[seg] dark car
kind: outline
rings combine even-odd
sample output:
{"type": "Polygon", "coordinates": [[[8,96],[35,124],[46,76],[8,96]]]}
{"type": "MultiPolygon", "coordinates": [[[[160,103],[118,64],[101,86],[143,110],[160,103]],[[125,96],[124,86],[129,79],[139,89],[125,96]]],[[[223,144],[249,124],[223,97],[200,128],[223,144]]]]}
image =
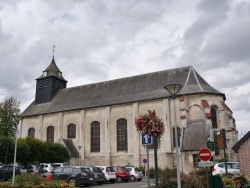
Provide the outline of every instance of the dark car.
{"type": "Polygon", "coordinates": [[[116,181],[120,183],[121,182],[123,181],[128,182],[130,179],[130,173],[125,167],[119,166],[113,166],[114,172],[115,170],[116,177],[116,181]]]}
{"type": "MultiPolygon", "coordinates": [[[[3,165],[2,167],[1,165],[0,172],[0,181],[7,181],[7,180],[12,178],[13,174],[13,169],[14,171],[13,165],[3,165]]],[[[21,175],[21,173],[19,167],[16,166],[15,171],[15,175],[21,175]]]]}
{"type": "Polygon", "coordinates": [[[55,181],[65,181],[69,183],[71,185],[76,186],[80,185],[89,186],[89,185],[94,183],[94,174],[87,168],[89,167],[77,166],[66,166],[64,167],[59,167],[55,169],[54,170],[52,173],[52,179],[55,181]]]}
{"type": "Polygon", "coordinates": [[[101,185],[104,183],[105,183],[106,179],[104,174],[100,168],[98,167],[92,166],[88,166],[90,167],[86,167],[88,168],[94,173],[95,179],[95,183],[99,183],[97,184],[101,185]]]}

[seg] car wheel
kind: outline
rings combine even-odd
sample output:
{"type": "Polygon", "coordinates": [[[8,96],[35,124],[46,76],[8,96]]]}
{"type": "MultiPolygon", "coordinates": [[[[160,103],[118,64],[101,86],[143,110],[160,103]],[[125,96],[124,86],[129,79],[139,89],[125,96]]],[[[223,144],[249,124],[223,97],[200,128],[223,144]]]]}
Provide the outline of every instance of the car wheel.
{"type": "Polygon", "coordinates": [[[137,179],[137,181],[141,181],[143,179],[137,179]]]}
{"type": "Polygon", "coordinates": [[[76,186],[76,180],[73,178],[72,177],[69,181],[69,184],[73,186],[76,186]]]}
{"type": "Polygon", "coordinates": [[[136,180],[135,176],[131,176],[130,180],[132,181],[136,181],[136,180]]]}
{"type": "Polygon", "coordinates": [[[119,183],[123,182],[122,181],[122,178],[121,177],[117,177],[116,181],[119,183]]]}

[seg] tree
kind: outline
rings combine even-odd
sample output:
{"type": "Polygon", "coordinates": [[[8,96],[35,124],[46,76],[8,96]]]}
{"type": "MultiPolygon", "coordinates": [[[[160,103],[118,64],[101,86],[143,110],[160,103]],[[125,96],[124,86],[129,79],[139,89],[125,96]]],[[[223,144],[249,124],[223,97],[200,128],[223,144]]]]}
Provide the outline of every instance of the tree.
{"type": "Polygon", "coordinates": [[[15,134],[17,129],[18,121],[18,117],[20,114],[20,108],[19,110],[20,103],[15,98],[11,97],[9,98],[7,98],[4,102],[0,103],[0,136],[6,136],[15,137],[15,134]]]}

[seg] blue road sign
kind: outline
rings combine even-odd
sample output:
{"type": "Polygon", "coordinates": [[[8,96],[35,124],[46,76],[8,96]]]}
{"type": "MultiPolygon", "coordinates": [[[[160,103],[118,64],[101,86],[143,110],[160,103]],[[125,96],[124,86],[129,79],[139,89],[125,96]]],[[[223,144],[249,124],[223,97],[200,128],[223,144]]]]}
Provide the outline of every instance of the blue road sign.
{"type": "Polygon", "coordinates": [[[153,140],[151,135],[146,134],[142,133],[142,145],[151,145],[153,140]]]}

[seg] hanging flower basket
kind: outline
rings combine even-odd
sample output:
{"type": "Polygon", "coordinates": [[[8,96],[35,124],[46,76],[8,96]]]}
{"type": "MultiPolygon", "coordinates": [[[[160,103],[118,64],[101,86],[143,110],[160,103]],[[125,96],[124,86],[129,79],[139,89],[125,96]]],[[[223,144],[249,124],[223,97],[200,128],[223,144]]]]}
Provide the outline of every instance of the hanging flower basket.
{"type": "Polygon", "coordinates": [[[165,128],[163,124],[162,120],[157,117],[154,110],[152,111],[148,110],[148,113],[141,116],[135,120],[135,123],[137,131],[141,134],[142,133],[148,134],[154,137],[160,138],[163,134],[165,130],[165,128]]]}

